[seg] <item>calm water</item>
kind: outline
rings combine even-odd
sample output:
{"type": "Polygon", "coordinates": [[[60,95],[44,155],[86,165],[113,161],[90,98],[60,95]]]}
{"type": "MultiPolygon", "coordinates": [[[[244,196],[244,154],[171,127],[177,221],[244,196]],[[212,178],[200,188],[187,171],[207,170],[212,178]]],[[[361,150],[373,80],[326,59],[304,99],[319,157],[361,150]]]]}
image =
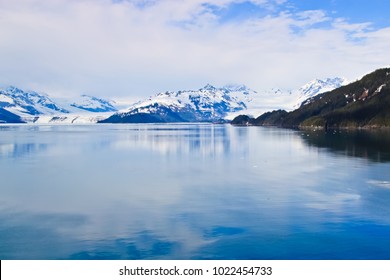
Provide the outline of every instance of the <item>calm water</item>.
{"type": "Polygon", "coordinates": [[[41,126],[0,126],[0,259],[390,259],[390,137],[389,133],[345,132],[305,132],[268,128],[202,124],[176,124],[144,125],[41,126]]]}

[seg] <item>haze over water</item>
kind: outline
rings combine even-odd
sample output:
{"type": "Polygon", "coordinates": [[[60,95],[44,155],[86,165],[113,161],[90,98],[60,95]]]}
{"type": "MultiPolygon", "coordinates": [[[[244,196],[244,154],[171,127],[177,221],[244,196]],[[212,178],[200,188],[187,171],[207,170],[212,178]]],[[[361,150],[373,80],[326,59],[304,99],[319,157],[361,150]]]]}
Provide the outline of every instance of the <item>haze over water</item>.
{"type": "Polygon", "coordinates": [[[272,128],[250,127],[235,127],[228,125],[196,124],[131,124],[133,125],[45,126],[20,125],[0,127],[0,259],[390,259],[390,134],[386,132],[306,132],[272,128]]]}

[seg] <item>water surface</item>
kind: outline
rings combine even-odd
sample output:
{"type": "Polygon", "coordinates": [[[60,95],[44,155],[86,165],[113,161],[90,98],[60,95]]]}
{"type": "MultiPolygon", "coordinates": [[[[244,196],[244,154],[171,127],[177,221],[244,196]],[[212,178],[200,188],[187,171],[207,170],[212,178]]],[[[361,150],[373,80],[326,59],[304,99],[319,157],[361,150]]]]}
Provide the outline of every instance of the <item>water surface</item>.
{"type": "Polygon", "coordinates": [[[346,132],[306,132],[269,128],[203,124],[132,124],[134,125],[44,126],[17,125],[0,127],[0,259],[390,259],[390,133],[346,132]]]}

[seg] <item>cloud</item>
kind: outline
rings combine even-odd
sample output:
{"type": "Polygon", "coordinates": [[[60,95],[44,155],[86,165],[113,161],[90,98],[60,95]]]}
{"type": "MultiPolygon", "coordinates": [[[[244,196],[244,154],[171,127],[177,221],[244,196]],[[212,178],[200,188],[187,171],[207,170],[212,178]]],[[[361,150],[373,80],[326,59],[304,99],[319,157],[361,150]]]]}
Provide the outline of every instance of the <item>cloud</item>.
{"type": "Polygon", "coordinates": [[[220,85],[227,83],[244,83],[256,90],[271,87],[297,87],[311,79],[339,75],[353,78],[389,62],[390,29],[386,28],[373,30],[369,23],[351,24],[346,19],[332,18],[325,10],[294,11],[286,6],[286,1],[268,0],[189,0],[183,1],[163,0],[159,1],[147,0],[94,0],[55,0],[51,1],[35,0],[17,0],[13,1],[0,1],[0,54],[2,61],[0,68],[1,82],[58,94],[65,94],[85,92],[106,97],[152,95],[158,91],[197,88],[208,82],[220,85]],[[239,20],[226,19],[221,23],[219,11],[228,10],[249,3],[260,12],[239,20]]]}
{"type": "Polygon", "coordinates": [[[297,25],[302,27],[307,26],[311,26],[315,24],[325,22],[331,20],[331,18],[327,17],[325,12],[321,10],[309,10],[301,12],[300,12],[296,15],[298,19],[296,22],[297,25]]]}

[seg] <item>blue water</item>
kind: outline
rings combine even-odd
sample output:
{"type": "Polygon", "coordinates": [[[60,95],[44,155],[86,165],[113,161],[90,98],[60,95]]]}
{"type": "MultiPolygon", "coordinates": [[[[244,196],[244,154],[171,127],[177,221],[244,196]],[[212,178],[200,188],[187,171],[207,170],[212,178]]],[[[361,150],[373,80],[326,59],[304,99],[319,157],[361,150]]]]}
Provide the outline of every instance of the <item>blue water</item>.
{"type": "Polygon", "coordinates": [[[390,135],[386,132],[307,132],[270,128],[204,124],[135,124],[131,125],[48,126],[0,125],[0,259],[390,259],[390,135]]]}

